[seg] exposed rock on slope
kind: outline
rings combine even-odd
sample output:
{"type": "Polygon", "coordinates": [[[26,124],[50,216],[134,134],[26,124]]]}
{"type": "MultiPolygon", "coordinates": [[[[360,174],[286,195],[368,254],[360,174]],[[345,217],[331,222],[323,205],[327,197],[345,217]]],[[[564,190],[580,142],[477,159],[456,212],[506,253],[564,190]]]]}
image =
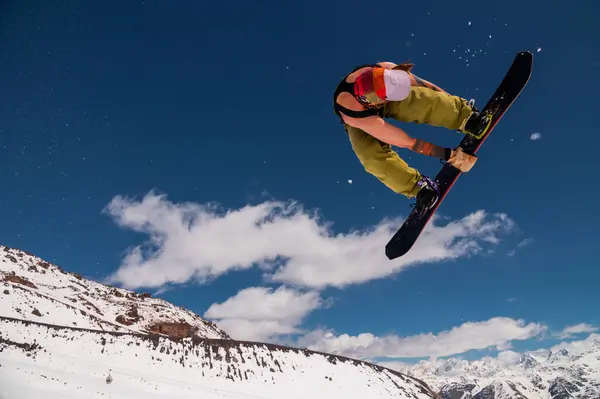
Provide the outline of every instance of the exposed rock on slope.
{"type": "Polygon", "coordinates": [[[188,310],[173,305],[161,299],[153,298],[147,293],[141,294],[131,291],[109,286],[88,280],[77,274],[66,272],[61,268],[23,251],[6,247],[0,245],[0,303],[0,316],[37,321],[60,325],[112,331],[165,334],[178,338],[195,336],[209,338],[231,338],[213,323],[188,310]]]}

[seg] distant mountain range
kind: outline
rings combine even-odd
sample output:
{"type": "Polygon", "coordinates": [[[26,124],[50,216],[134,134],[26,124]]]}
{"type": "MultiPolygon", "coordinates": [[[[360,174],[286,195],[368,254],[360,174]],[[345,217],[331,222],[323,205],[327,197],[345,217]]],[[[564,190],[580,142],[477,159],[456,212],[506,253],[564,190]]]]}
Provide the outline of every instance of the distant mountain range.
{"type": "Polygon", "coordinates": [[[592,333],[586,341],[586,345],[574,354],[563,348],[556,351],[544,350],[523,353],[512,359],[503,360],[488,358],[484,360],[470,361],[453,358],[435,363],[423,361],[413,366],[407,366],[397,370],[423,380],[445,399],[566,399],[570,398],[589,399],[600,399],[600,335],[592,333]]]}

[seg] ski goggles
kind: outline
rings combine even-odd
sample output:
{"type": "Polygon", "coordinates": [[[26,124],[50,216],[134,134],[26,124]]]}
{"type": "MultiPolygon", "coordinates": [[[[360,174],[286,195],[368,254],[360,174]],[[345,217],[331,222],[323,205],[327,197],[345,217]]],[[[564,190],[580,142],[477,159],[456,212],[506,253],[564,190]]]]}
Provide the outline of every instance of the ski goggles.
{"type": "Polygon", "coordinates": [[[410,77],[406,71],[398,69],[391,70],[381,67],[375,67],[361,74],[356,80],[354,86],[354,93],[357,98],[368,106],[378,106],[390,101],[400,101],[405,99],[410,92],[411,83],[410,77]]]}

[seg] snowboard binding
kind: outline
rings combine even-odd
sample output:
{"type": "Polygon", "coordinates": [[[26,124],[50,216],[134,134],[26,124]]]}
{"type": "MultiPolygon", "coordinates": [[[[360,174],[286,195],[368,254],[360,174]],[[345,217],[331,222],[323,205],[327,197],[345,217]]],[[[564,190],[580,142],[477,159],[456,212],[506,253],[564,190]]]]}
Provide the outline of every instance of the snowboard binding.
{"type": "Polygon", "coordinates": [[[427,212],[435,206],[440,197],[440,193],[438,183],[434,180],[426,176],[422,176],[417,185],[422,186],[417,195],[416,203],[412,205],[415,209],[414,212],[416,212],[418,217],[419,218],[423,217],[427,212]]]}
{"type": "Polygon", "coordinates": [[[493,114],[490,112],[483,112],[481,113],[474,108],[474,112],[465,125],[465,129],[464,133],[476,139],[481,139],[489,130],[492,124],[493,118],[493,114]]]}

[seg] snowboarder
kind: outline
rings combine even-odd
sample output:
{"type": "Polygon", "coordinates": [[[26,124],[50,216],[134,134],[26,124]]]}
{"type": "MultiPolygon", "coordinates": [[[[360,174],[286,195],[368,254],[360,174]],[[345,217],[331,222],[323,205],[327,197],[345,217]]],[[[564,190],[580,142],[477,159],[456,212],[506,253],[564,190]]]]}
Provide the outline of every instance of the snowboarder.
{"type": "Polygon", "coordinates": [[[390,189],[409,198],[416,198],[416,209],[419,214],[424,214],[438,201],[439,193],[436,182],[408,165],[390,146],[395,146],[408,149],[423,155],[440,158],[463,172],[469,172],[478,158],[463,152],[461,148],[444,148],[421,139],[410,137],[404,130],[386,122],[383,118],[392,118],[401,122],[421,123],[450,129],[479,138],[488,130],[492,117],[480,114],[474,106],[474,102],[449,94],[436,85],[415,75],[411,71],[414,65],[410,63],[396,64],[388,62],[358,66],[341,80],[334,93],[334,111],[340,118],[347,132],[353,149],[366,171],[376,177],[390,189]]]}

